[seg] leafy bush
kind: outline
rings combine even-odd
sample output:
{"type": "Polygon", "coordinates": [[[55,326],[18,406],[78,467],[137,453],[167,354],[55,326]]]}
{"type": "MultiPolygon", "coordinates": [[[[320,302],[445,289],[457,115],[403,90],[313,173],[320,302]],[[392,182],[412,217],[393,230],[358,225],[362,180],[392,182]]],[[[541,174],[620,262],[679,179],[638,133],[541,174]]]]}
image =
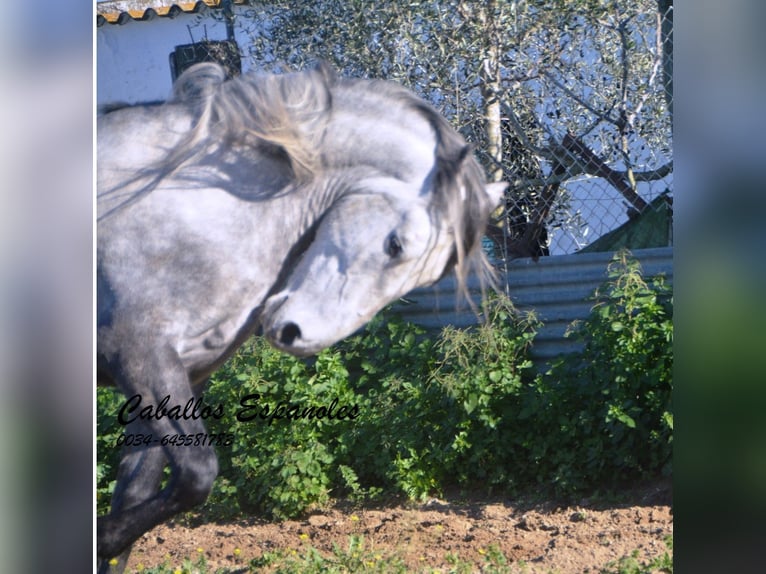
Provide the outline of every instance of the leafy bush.
{"type": "Polygon", "coordinates": [[[211,510],[226,515],[237,509],[265,512],[276,517],[284,517],[296,515],[311,505],[325,503],[334,472],[334,457],[329,446],[332,434],[342,434],[353,421],[322,418],[277,418],[279,405],[325,405],[335,398],[341,406],[352,403],[353,394],[348,387],[347,372],[334,352],[326,351],[320,355],[313,366],[277,351],[260,339],[251,339],[249,343],[213,377],[205,395],[207,403],[229,405],[222,419],[209,421],[209,431],[216,433],[230,433],[234,435],[233,445],[219,450],[219,459],[223,480],[218,483],[211,498],[211,510]],[[239,405],[247,396],[254,396],[244,404],[253,406],[252,412],[243,410],[239,405]],[[239,421],[236,414],[255,416],[252,420],[239,421]]]}
{"type": "MultiPolygon", "coordinates": [[[[672,440],[672,298],[661,280],[646,284],[637,263],[622,252],[609,267],[609,281],[596,293],[591,317],[572,328],[569,335],[582,343],[582,352],[560,358],[543,374],[530,362],[528,351],[540,322],[531,314],[520,314],[505,297],[492,297],[483,308],[487,322],[472,329],[445,328],[436,337],[387,313],[376,318],[364,330],[307,362],[278,352],[259,339],[251,339],[212,379],[204,399],[208,405],[224,404],[224,418],[208,420],[209,432],[233,434],[233,444],[219,448],[220,475],[204,511],[211,518],[231,517],[244,511],[288,518],[327,501],[330,496],[360,500],[386,493],[422,498],[452,486],[490,489],[512,493],[531,488],[564,496],[670,471],[672,440]],[[347,417],[314,416],[305,409],[334,406],[336,416],[343,406],[347,417]],[[281,403],[283,416],[275,417],[281,403]]],[[[120,402],[99,393],[99,507],[109,490],[115,467],[114,450],[115,414],[120,402]]]]}
{"type": "Polygon", "coordinates": [[[583,352],[562,356],[537,383],[537,393],[524,414],[533,419],[537,432],[529,437],[529,446],[539,464],[550,469],[540,476],[562,493],[585,489],[594,485],[654,476],[660,471],[669,475],[671,468],[673,420],[672,409],[673,326],[671,293],[661,277],[648,284],[644,281],[639,264],[624,251],[617,254],[608,268],[609,281],[594,295],[595,304],[587,321],[574,325],[567,335],[583,344],[583,352]]]}
{"type": "Polygon", "coordinates": [[[103,514],[107,513],[110,505],[110,500],[115,486],[117,471],[119,463],[119,449],[115,447],[118,438],[122,432],[122,428],[118,424],[116,414],[123,401],[122,395],[112,388],[98,387],[97,392],[96,422],[97,426],[96,443],[97,452],[96,475],[96,501],[98,513],[103,514]]]}
{"type": "Polygon", "coordinates": [[[520,314],[506,297],[493,297],[484,306],[485,322],[475,329],[464,330],[447,327],[442,331],[438,346],[439,356],[437,367],[433,374],[433,382],[454,401],[451,417],[454,423],[450,431],[448,475],[461,486],[477,485],[506,488],[512,483],[518,458],[514,443],[516,416],[524,394],[535,374],[528,352],[535,335],[538,322],[534,314],[520,314]]]}

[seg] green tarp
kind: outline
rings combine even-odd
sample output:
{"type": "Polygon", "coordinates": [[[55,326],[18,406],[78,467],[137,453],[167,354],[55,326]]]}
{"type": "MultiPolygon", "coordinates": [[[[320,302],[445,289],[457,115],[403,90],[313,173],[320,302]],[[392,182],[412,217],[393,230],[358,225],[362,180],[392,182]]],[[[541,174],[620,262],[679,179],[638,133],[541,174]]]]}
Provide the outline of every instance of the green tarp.
{"type": "Polygon", "coordinates": [[[602,236],[584,248],[579,253],[616,251],[622,248],[632,249],[638,249],[668,246],[672,245],[672,226],[673,216],[672,199],[668,190],[652,201],[646,209],[619,227],[602,236]]]}

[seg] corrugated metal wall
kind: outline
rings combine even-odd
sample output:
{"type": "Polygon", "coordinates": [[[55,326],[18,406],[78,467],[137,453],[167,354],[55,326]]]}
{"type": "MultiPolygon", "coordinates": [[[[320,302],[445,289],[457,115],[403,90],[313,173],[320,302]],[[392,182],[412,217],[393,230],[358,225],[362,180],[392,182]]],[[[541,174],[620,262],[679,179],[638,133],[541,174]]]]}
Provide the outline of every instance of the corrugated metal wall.
{"type": "MultiPolygon", "coordinates": [[[[515,305],[522,310],[533,310],[544,323],[535,340],[532,356],[540,362],[576,349],[575,345],[562,336],[573,320],[586,318],[593,304],[588,298],[607,279],[606,269],[613,257],[614,252],[603,252],[544,257],[536,262],[530,259],[515,260],[507,264],[507,273],[503,269],[500,284],[508,284],[508,292],[515,305]]],[[[477,323],[476,317],[465,302],[456,308],[456,286],[454,277],[450,276],[435,285],[413,291],[405,298],[412,303],[397,302],[392,309],[407,320],[425,327],[437,329],[449,324],[461,328],[477,323]]],[[[633,250],[633,255],[641,264],[646,279],[663,273],[668,283],[673,284],[673,247],[633,250]]],[[[475,301],[480,301],[480,290],[476,278],[469,280],[469,289],[475,301]]]]}

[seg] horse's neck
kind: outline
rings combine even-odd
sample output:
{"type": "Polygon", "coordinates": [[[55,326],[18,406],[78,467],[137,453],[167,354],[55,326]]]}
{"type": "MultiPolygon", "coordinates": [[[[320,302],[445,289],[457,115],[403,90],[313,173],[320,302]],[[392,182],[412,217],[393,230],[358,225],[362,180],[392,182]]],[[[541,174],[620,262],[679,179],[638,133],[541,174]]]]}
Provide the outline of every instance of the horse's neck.
{"type": "Polygon", "coordinates": [[[273,239],[261,242],[262,248],[266,251],[263,255],[272,260],[287,257],[290,251],[306,236],[338,199],[348,192],[348,185],[344,184],[339,176],[332,174],[320,175],[308,182],[300,184],[295,183],[265,200],[243,202],[239,208],[248,210],[260,237],[273,239]]]}
{"type": "Polygon", "coordinates": [[[311,181],[301,185],[295,185],[293,193],[279,199],[284,203],[278,205],[298,206],[300,212],[299,227],[302,233],[310,229],[322,217],[330,210],[335,202],[353,190],[353,185],[370,173],[369,168],[347,168],[343,169],[328,169],[316,175],[311,181]]]}

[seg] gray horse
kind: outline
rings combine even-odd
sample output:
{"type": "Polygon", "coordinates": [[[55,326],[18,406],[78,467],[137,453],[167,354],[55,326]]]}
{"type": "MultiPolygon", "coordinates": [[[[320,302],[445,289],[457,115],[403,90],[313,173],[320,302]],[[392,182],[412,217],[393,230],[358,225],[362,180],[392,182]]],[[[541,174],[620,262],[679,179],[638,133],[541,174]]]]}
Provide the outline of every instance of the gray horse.
{"type": "Polygon", "coordinates": [[[431,284],[453,268],[461,285],[473,268],[484,274],[489,269],[479,246],[489,214],[501,199],[504,185],[488,184],[464,140],[428,105],[398,85],[380,81],[339,79],[326,67],[281,76],[247,75],[227,82],[219,65],[199,64],[180,77],[168,103],[116,109],[98,118],[98,223],[97,260],[98,382],[117,385],[128,397],[139,397],[141,407],[126,418],[126,433],[152,438],[140,447],[132,446],[123,451],[110,514],[98,520],[97,552],[105,572],[109,559],[119,556],[115,570],[122,570],[133,542],[150,528],[205,501],[218,471],[212,445],[174,447],[161,442],[162,436],[205,434],[204,418],[184,408],[200,395],[206,379],[253,333],[263,334],[276,348],[298,356],[311,355],[354,332],[388,303],[416,287],[431,284]],[[166,464],[172,475],[164,489],[160,484],[166,464]]]}

